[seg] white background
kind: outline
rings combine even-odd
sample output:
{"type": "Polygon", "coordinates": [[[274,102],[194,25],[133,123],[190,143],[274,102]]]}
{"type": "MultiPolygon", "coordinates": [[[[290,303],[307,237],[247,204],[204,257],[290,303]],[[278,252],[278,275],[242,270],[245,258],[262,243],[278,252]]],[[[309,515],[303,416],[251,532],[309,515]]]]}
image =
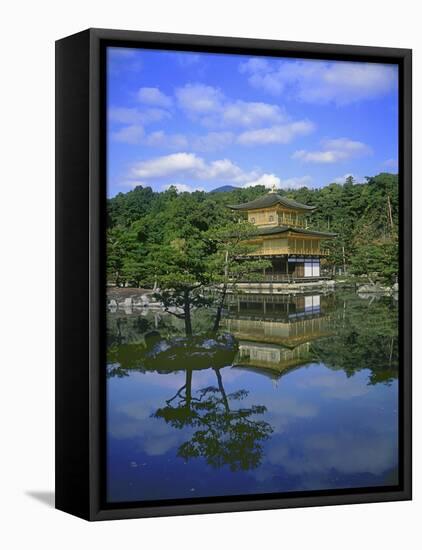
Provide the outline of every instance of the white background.
{"type": "MultiPolygon", "coordinates": [[[[0,411],[1,433],[0,500],[0,544],[4,549],[25,548],[149,548],[254,549],[258,548],[367,549],[420,548],[421,540],[421,399],[416,398],[414,409],[415,441],[414,449],[415,477],[413,502],[379,504],[108,522],[91,524],[57,511],[41,501],[51,501],[54,482],[53,414],[54,410],[54,318],[53,313],[54,255],[54,40],[89,27],[115,28],[399,47],[414,48],[414,205],[422,204],[420,163],[422,91],[420,64],[422,45],[421,19],[417,0],[356,0],[347,2],[339,0],[262,0],[258,2],[219,0],[166,0],[144,1],[74,0],[66,2],[41,0],[23,1],[2,2],[1,12],[0,85],[1,184],[0,193],[0,304],[1,344],[0,411]]],[[[415,318],[414,392],[417,398],[421,390],[418,318],[415,318]]],[[[414,228],[415,252],[422,238],[421,226],[416,212],[414,228]]],[[[416,277],[415,311],[421,311],[421,298],[416,277]]],[[[420,257],[414,259],[415,273],[420,272],[420,257]]]]}

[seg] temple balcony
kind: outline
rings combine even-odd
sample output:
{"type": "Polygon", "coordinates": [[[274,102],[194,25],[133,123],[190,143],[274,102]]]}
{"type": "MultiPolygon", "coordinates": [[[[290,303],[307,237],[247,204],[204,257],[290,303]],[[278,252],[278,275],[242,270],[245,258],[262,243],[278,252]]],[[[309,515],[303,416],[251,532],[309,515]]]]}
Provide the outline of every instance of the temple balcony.
{"type": "Polygon", "coordinates": [[[327,275],[321,275],[299,276],[295,274],[269,273],[265,273],[259,278],[260,282],[267,283],[277,282],[284,283],[295,283],[312,282],[324,280],[329,280],[332,278],[327,275]]]}
{"type": "Polygon", "coordinates": [[[254,256],[268,256],[287,255],[310,256],[329,256],[330,253],[329,250],[319,249],[300,248],[282,247],[265,247],[253,252],[247,255],[254,256]]]}

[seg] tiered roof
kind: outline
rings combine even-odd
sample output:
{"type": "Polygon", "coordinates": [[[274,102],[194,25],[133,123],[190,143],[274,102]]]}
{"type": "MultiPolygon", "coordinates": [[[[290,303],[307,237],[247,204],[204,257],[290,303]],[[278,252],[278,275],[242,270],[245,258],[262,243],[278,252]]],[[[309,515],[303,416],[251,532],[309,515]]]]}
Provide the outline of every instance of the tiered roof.
{"type": "Polygon", "coordinates": [[[290,232],[294,233],[307,235],[318,236],[322,238],[333,238],[338,235],[334,233],[324,232],[291,226],[280,225],[280,226],[273,227],[257,228],[256,235],[270,235],[282,233],[290,231],[290,232]]]}
{"type": "Polygon", "coordinates": [[[291,199],[289,199],[276,193],[276,192],[271,191],[266,194],[252,201],[237,205],[227,205],[231,210],[245,211],[266,208],[268,208],[279,204],[289,209],[305,211],[312,211],[317,208],[314,206],[308,206],[291,199]]]}
{"type": "MultiPolygon", "coordinates": [[[[237,205],[228,205],[228,208],[238,211],[246,211],[255,210],[273,207],[279,204],[289,209],[305,212],[313,212],[317,207],[303,204],[280,195],[273,190],[258,198],[252,201],[237,205]]],[[[279,234],[287,232],[315,236],[323,238],[334,238],[338,234],[301,228],[295,226],[280,225],[273,227],[257,227],[256,235],[262,236],[279,234]]]]}

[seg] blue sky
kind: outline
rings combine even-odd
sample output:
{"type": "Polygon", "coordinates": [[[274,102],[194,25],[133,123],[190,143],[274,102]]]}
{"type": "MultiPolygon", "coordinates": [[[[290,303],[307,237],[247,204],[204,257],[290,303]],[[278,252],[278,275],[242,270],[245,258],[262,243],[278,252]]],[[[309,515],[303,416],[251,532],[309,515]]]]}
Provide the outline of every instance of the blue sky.
{"type": "Polygon", "coordinates": [[[358,181],[383,171],[397,173],[398,139],[398,68],[393,65],[182,52],[159,51],[128,48],[109,48],[107,56],[108,164],[108,196],[126,192],[138,185],[150,186],[157,191],[162,191],[174,184],[180,191],[209,190],[228,184],[240,187],[262,184],[279,188],[320,187],[335,181],[341,183],[350,173],[358,181]]]}

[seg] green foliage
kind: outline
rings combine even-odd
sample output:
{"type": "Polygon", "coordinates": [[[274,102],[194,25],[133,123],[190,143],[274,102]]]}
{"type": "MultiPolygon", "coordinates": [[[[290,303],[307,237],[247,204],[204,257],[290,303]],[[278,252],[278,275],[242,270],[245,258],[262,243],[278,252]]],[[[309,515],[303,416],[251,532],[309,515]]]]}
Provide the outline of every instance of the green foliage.
{"type": "Polygon", "coordinates": [[[209,305],[209,299],[201,294],[201,287],[205,286],[209,281],[206,265],[208,256],[204,240],[200,238],[196,230],[188,237],[189,230],[182,232],[187,236],[173,239],[170,243],[161,246],[155,245],[149,252],[149,265],[151,269],[150,276],[154,278],[157,285],[156,298],[164,304],[165,309],[174,315],[185,320],[186,334],[192,334],[192,329],[190,317],[192,308],[209,305]]]}
{"type": "Polygon", "coordinates": [[[192,437],[180,445],[177,455],[186,461],[197,458],[203,457],[210,466],[217,468],[228,466],[231,471],[248,470],[256,468],[261,464],[263,449],[263,442],[268,440],[273,431],[272,427],[267,421],[257,419],[258,415],[263,415],[266,411],[266,407],[262,405],[253,405],[236,408],[234,402],[244,400],[248,395],[248,391],[241,390],[226,394],[220,370],[214,368],[219,386],[208,386],[197,391],[195,396],[192,392],[192,372],[186,371],[186,384],[180,388],[174,397],[168,400],[166,406],[157,410],[152,416],[162,419],[176,429],[181,429],[188,426],[193,430],[192,437]]]}
{"type": "Polygon", "coordinates": [[[387,282],[393,282],[397,276],[398,268],[397,254],[398,248],[397,236],[398,224],[398,176],[390,174],[380,174],[367,180],[366,184],[355,184],[350,177],[344,185],[331,184],[321,189],[313,191],[314,201],[310,203],[318,207],[312,217],[312,223],[321,229],[335,232],[339,236],[326,244],[331,255],[324,261],[325,266],[335,272],[350,272],[356,275],[368,275],[372,278],[387,282]],[[368,257],[372,255],[377,259],[372,262],[368,257]]]}
{"type": "Polygon", "coordinates": [[[210,245],[211,253],[208,260],[208,266],[210,281],[215,284],[228,285],[229,283],[234,285],[239,281],[254,280],[259,276],[263,269],[271,266],[271,262],[249,256],[256,250],[257,246],[246,241],[253,239],[257,232],[257,227],[245,220],[239,220],[237,221],[230,221],[222,226],[213,227],[205,234],[205,238],[210,245]]]}
{"type": "Polygon", "coordinates": [[[330,312],[336,335],[314,342],[311,349],[317,359],[329,367],[336,370],[343,370],[349,378],[361,370],[368,370],[368,383],[372,385],[379,383],[389,384],[398,377],[399,361],[399,341],[397,336],[398,318],[398,306],[391,297],[380,297],[369,299],[363,299],[354,294],[337,294],[334,311],[330,312]]]}
{"type": "Polygon", "coordinates": [[[240,281],[249,281],[258,280],[264,269],[271,266],[270,261],[251,256],[256,249],[256,245],[253,244],[253,238],[257,232],[257,227],[245,220],[229,221],[224,225],[211,228],[204,236],[210,245],[212,251],[208,259],[209,282],[216,285],[219,293],[219,300],[217,296],[217,310],[213,328],[214,333],[218,331],[226,296],[229,286],[236,291],[236,284],[240,281]]]}
{"type": "MultiPolygon", "coordinates": [[[[238,237],[253,235],[253,229],[247,222],[237,223],[238,214],[228,209],[227,205],[250,201],[266,192],[263,185],[220,193],[208,193],[199,191],[192,193],[180,193],[173,187],[162,193],[153,192],[151,188],[140,186],[131,191],[108,200],[107,259],[107,275],[112,284],[152,287],[155,283],[167,288],[178,283],[184,288],[195,283],[223,283],[227,278],[250,277],[265,266],[254,260],[249,263],[237,263],[231,260],[241,255],[243,245],[238,237]]],[[[368,179],[366,184],[356,184],[350,176],[343,185],[333,183],[318,189],[281,190],[280,194],[318,208],[309,219],[309,227],[336,233],[338,237],[325,243],[331,254],[323,261],[323,267],[333,273],[343,272],[369,276],[384,281],[393,282],[397,276],[399,191],[397,175],[383,173],[368,179]]]]}
{"type": "Polygon", "coordinates": [[[380,276],[381,278],[390,283],[395,283],[397,276],[398,248],[398,239],[394,240],[373,242],[359,246],[356,250],[350,261],[351,273],[359,275],[365,272],[370,277],[376,278],[380,276]]]}

